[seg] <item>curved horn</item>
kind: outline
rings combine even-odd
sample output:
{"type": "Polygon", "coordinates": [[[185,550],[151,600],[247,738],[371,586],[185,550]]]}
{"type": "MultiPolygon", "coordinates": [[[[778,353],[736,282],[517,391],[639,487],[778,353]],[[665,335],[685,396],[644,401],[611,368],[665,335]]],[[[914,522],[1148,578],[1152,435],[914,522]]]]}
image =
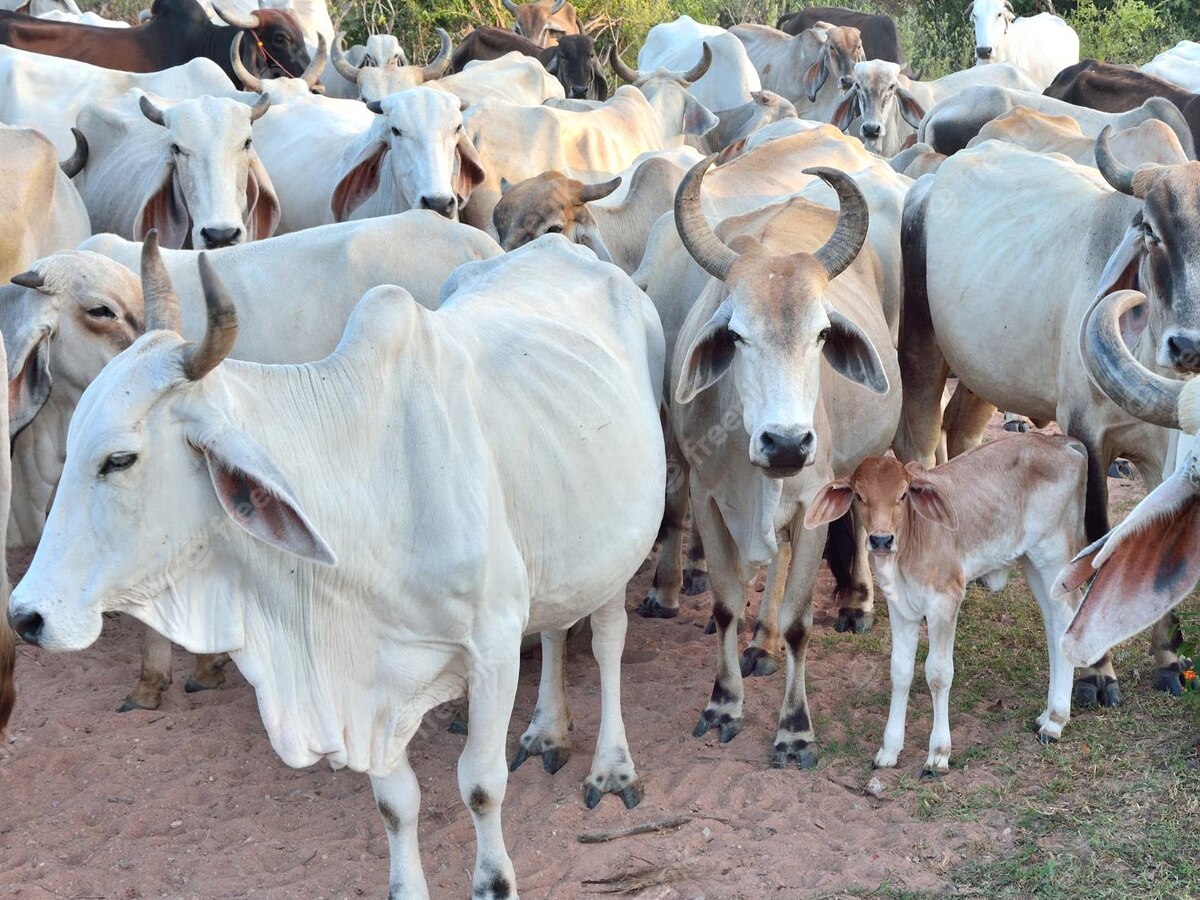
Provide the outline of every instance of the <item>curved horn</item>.
{"type": "Polygon", "coordinates": [[[247,91],[263,92],[263,83],[261,79],[246,69],[242,61],[241,54],[243,31],[239,31],[232,42],[231,49],[231,65],[234,73],[247,91]]]}
{"type": "Polygon", "coordinates": [[[1112,126],[1106,126],[1096,139],[1095,154],[1097,167],[1104,178],[1114,189],[1124,194],[1143,199],[1146,185],[1138,183],[1139,170],[1127,166],[1116,159],[1112,152],[1109,141],[1112,130],[1112,126]]]}
{"type": "Polygon", "coordinates": [[[168,330],[177,332],[181,331],[181,317],[179,300],[160,253],[157,229],[150,229],[144,238],[141,259],[141,280],[145,313],[145,331],[168,330]]]}
{"type": "Polygon", "coordinates": [[[156,124],[161,126],[166,127],[163,111],[159,108],[143,93],[139,99],[139,106],[143,114],[147,119],[156,124]]]}
{"type": "Polygon", "coordinates": [[[617,176],[606,182],[595,184],[588,184],[584,185],[580,195],[582,202],[586,203],[601,199],[610,195],[621,185],[622,180],[622,176],[617,176]]]}
{"type": "Polygon", "coordinates": [[[562,9],[565,4],[566,0],[556,0],[549,13],[551,16],[556,14],[562,9]]]}
{"type": "Polygon", "coordinates": [[[316,51],[309,64],[303,72],[300,77],[310,89],[316,87],[326,67],[329,55],[328,42],[323,34],[319,34],[316,51]]]}
{"type": "Polygon", "coordinates": [[[341,48],[344,37],[344,32],[338,32],[333,43],[331,59],[336,71],[346,80],[357,85],[359,76],[359,69],[350,63],[344,56],[341,48]]]}
{"type": "Polygon", "coordinates": [[[262,117],[269,109],[272,103],[271,96],[264,92],[250,109],[250,121],[252,123],[262,117]]]}
{"type": "Polygon", "coordinates": [[[453,47],[449,34],[442,28],[438,26],[437,30],[440,40],[440,49],[438,55],[429,63],[422,68],[424,80],[435,80],[441,77],[444,73],[450,62],[453,47]]]}
{"type": "Polygon", "coordinates": [[[68,178],[72,178],[80,172],[86,163],[89,155],[89,147],[86,138],[78,128],[72,127],[71,131],[75,140],[75,151],[68,159],[60,161],[60,168],[68,178]]]}
{"type": "Polygon", "coordinates": [[[207,310],[207,323],[204,337],[200,343],[190,343],[183,348],[182,364],[185,377],[192,381],[198,381],[223,361],[232,348],[237,338],[238,324],[236,310],[225,287],[212,267],[207,253],[201,253],[199,259],[199,269],[207,310]]]}
{"type": "Polygon", "coordinates": [[[860,251],[866,239],[869,222],[869,211],[865,198],[853,179],[845,173],[828,167],[815,167],[803,170],[804,174],[816,175],[836,191],[839,201],[839,218],[834,232],[826,243],[812,255],[823,267],[831,280],[849,267],[860,251]]]}
{"type": "Polygon", "coordinates": [[[513,0],[502,0],[504,6],[507,10],[515,15],[518,11],[519,7],[513,0]]]}
{"type": "Polygon", "coordinates": [[[9,279],[12,284],[28,288],[39,289],[43,287],[45,282],[44,276],[35,270],[30,270],[13,276],[9,279]]]}
{"type": "Polygon", "coordinates": [[[684,81],[689,84],[693,83],[701,79],[707,72],[712,62],[712,52],[708,42],[704,42],[700,61],[691,69],[679,76],[684,81]]]}
{"type": "Polygon", "coordinates": [[[723,281],[739,255],[722,242],[711,229],[700,206],[700,194],[704,175],[715,159],[715,155],[711,155],[695,165],[686,175],[679,186],[675,199],[674,210],[677,230],[684,245],[694,260],[709,274],[723,281]]]}
{"type": "Polygon", "coordinates": [[[1147,369],[1133,356],[1122,338],[1119,323],[1120,315],[1147,301],[1146,296],[1139,291],[1121,290],[1107,295],[1095,303],[1085,316],[1079,338],[1083,366],[1093,381],[1116,405],[1141,420],[1167,428],[1176,429],[1180,428],[1177,410],[1179,397],[1185,382],[1166,378],[1147,369]]]}
{"type": "Polygon", "coordinates": [[[643,78],[639,70],[629,67],[622,59],[615,43],[609,45],[609,62],[615,73],[624,81],[631,84],[636,84],[643,78]]]}
{"type": "Polygon", "coordinates": [[[246,30],[253,30],[260,27],[260,20],[256,12],[246,17],[241,17],[231,11],[223,10],[216,1],[211,4],[218,17],[229,25],[246,30]]]}

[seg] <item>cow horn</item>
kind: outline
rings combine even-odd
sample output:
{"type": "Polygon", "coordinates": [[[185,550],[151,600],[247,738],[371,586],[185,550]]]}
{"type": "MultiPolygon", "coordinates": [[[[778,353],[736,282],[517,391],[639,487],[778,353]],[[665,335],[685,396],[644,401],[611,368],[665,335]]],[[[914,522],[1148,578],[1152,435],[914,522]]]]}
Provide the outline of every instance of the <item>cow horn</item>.
{"type": "Polygon", "coordinates": [[[78,128],[72,127],[71,131],[75,140],[75,150],[69,158],[59,163],[61,169],[68,178],[72,178],[80,172],[88,160],[89,152],[88,142],[83,134],[78,128]]]}
{"type": "Polygon", "coordinates": [[[513,0],[502,0],[504,7],[511,13],[515,15],[517,14],[519,7],[513,0]]]}
{"type": "Polygon", "coordinates": [[[272,101],[270,94],[262,93],[259,98],[251,108],[250,113],[250,119],[251,123],[255,122],[265,114],[270,108],[272,101]]]}
{"type": "Polygon", "coordinates": [[[453,46],[450,36],[443,28],[438,26],[437,30],[440,40],[440,49],[438,55],[429,63],[422,68],[423,76],[426,81],[435,80],[443,75],[450,63],[453,46]]]}
{"type": "Polygon", "coordinates": [[[39,289],[43,287],[45,283],[45,279],[43,275],[35,270],[30,270],[10,277],[10,282],[15,285],[33,289],[39,289]]]}
{"type": "Polygon", "coordinates": [[[147,232],[143,242],[141,261],[141,280],[145,313],[145,331],[165,330],[179,332],[181,328],[180,303],[160,253],[157,228],[147,232]]]}
{"type": "Polygon", "coordinates": [[[974,0],[969,0],[964,10],[964,19],[968,22],[970,22],[972,13],[973,13],[974,0]]]}
{"type": "Polygon", "coordinates": [[[257,12],[246,17],[241,17],[231,11],[223,10],[217,2],[212,2],[213,9],[220,18],[229,25],[246,30],[253,30],[259,28],[261,24],[257,12]]]}
{"type": "Polygon", "coordinates": [[[691,69],[679,76],[686,83],[691,84],[701,79],[709,69],[712,62],[712,51],[707,41],[703,43],[702,55],[700,61],[691,69]]]}
{"type": "Polygon", "coordinates": [[[381,115],[385,113],[379,99],[368,102],[365,107],[371,112],[377,115],[381,115]]]}
{"type": "Polygon", "coordinates": [[[1178,401],[1185,382],[1166,378],[1147,369],[1133,356],[1122,338],[1119,323],[1120,315],[1145,302],[1147,297],[1139,291],[1121,290],[1109,294],[1095,303],[1085,316],[1080,335],[1080,350],[1084,367],[1095,384],[1117,405],[1138,419],[1170,429],[1179,429],[1178,401]]]}
{"type": "Polygon", "coordinates": [[[1123,164],[1113,155],[1110,145],[1111,126],[1106,126],[1096,139],[1095,154],[1097,168],[1108,183],[1116,190],[1124,194],[1143,199],[1146,185],[1139,178],[1140,171],[1123,164]]]}
{"type": "Polygon", "coordinates": [[[139,105],[142,112],[145,117],[152,122],[166,128],[166,124],[163,111],[158,107],[143,93],[139,99],[139,105]]]}
{"type": "Polygon", "coordinates": [[[582,202],[586,203],[601,199],[610,195],[621,185],[622,179],[619,175],[608,181],[597,184],[588,184],[584,185],[580,194],[582,202]]]}
{"type": "Polygon", "coordinates": [[[232,42],[231,49],[231,65],[234,73],[247,91],[263,92],[263,81],[244,67],[241,56],[242,39],[244,32],[239,31],[232,42]]]}
{"type": "Polygon", "coordinates": [[[350,63],[344,56],[341,48],[344,37],[344,32],[338,32],[333,43],[331,60],[337,72],[346,80],[357,85],[359,76],[359,69],[350,63]]]}
{"type": "Polygon", "coordinates": [[[225,287],[212,267],[207,252],[199,255],[199,269],[207,310],[207,321],[205,335],[200,343],[190,343],[183,348],[183,369],[185,377],[192,381],[200,380],[224,360],[232,348],[237,338],[238,324],[236,309],[225,287]]]}
{"type": "Polygon", "coordinates": [[[864,197],[851,176],[838,170],[826,167],[814,167],[803,170],[803,174],[818,176],[837,192],[839,203],[839,215],[837,225],[829,240],[812,255],[823,267],[831,280],[843,272],[856,258],[866,239],[869,222],[869,210],[864,197]]]}
{"type": "Polygon", "coordinates": [[[722,242],[711,229],[700,206],[700,195],[704,174],[715,159],[715,155],[710,155],[692,168],[681,182],[675,197],[674,210],[677,230],[684,245],[694,260],[709,274],[723,281],[740,255],[722,242]]]}
{"type": "Polygon", "coordinates": [[[312,58],[300,77],[310,89],[316,87],[326,67],[329,55],[329,49],[327,40],[323,34],[319,34],[315,54],[312,58]]]}
{"type": "Polygon", "coordinates": [[[624,81],[630,84],[637,84],[642,78],[641,73],[636,69],[630,68],[622,59],[615,43],[609,45],[609,62],[615,73],[624,81]]]}
{"type": "Polygon", "coordinates": [[[558,13],[562,9],[565,4],[566,0],[555,0],[554,4],[550,10],[549,14],[552,16],[558,13]]]}

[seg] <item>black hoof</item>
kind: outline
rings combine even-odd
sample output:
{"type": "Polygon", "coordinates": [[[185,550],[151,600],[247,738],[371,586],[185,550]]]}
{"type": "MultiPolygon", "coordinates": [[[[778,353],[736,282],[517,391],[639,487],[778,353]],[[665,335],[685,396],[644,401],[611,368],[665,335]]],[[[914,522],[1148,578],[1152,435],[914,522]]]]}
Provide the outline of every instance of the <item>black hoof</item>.
{"type": "Polygon", "coordinates": [[[1095,709],[1099,704],[1099,687],[1097,683],[1100,679],[1094,675],[1076,681],[1073,690],[1073,701],[1076,707],[1082,709],[1095,709]]]}
{"type": "Polygon", "coordinates": [[[717,627],[714,619],[710,615],[710,617],[704,631],[704,635],[713,635],[717,633],[717,627]]]}
{"type": "Polygon", "coordinates": [[[1110,466],[1108,472],[1108,477],[1126,480],[1133,480],[1135,473],[1134,468],[1132,464],[1129,460],[1122,458],[1117,458],[1110,466]]]}
{"type": "Polygon", "coordinates": [[[204,691],[217,689],[220,683],[208,685],[201,683],[189,678],[185,683],[184,688],[186,693],[194,693],[204,691]]]}
{"type": "Polygon", "coordinates": [[[1120,706],[1123,702],[1123,697],[1115,679],[1107,679],[1100,693],[1100,702],[1105,707],[1115,707],[1120,706]]]}
{"type": "Polygon", "coordinates": [[[117,709],[118,714],[146,708],[127,700],[117,709]]]}
{"type": "Polygon", "coordinates": [[[729,743],[740,731],[744,721],[741,717],[736,718],[724,713],[714,713],[706,709],[693,731],[693,737],[703,737],[713,726],[719,726],[718,739],[720,743],[729,743]]]}
{"type": "Polygon", "coordinates": [[[668,619],[677,617],[680,611],[678,606],[674,607],[664,607],[656,598],[646,597],[636,610],[637,614],[645,618],[660,619],[668,619]]]}
{"type": "Polygon", "coordinates": [[[1023,434],[1029,430],[1029,423],[1022,419],[1009,419],[1004,425],[1004,430],[1013,432],[1016,434],[1023,434]]]}
{"type": "Polygon", "coordinates": [[[586,785],[585,788],[584,798],[587,809],[594,809],[601,801],[603,794],[600,790],[590,785],[586,785]]]}
{"type": "Polygon", "coordinates": [[[793,765],[802,770],[814,769],[819,761],[819,753],[816,744],[800,740],[796,740],[785,743],[776,743],[774,747],[771,762],[772,768],[780,769],[789,767],[793,765]]]}
{"type": "Polygon", "coordinates": [[[640,784],[621,790],[618,795],[621,799],[626,809],[633,809],[640,803],[643,797],[643,792],[640,784]]]}
{"type": "Polygon", "coordinates": [[[743,677],[766,677],[778,671],[780,667],[778,661],[773,658],[763,648],[751,646],[746,648],[741,657],[740,662],[741,673],[743,677]]]}
{"type": "Polygon", "coordinates": [[[542,753],[542,762],[544,770],[549,774],[556,774],[567,762],[570,756],[570,752],[568,748],[552,748],[542,753]]]}
{"type": "Polygon", "coordinates": [[[688,596],[695,596],[707,592],[710,588],[710,581],[707,571],[693,568],[688,568],[683,571],[683,593],[688,596]]]}
{"type": "Polygon", "coordinates": [[[940,779],[946,774],[933,769],[923,768],[920,777],[923,779],[940,779]]]}
{"type": "Polygon", "coordinates": [[[447,729],[449,733],[460,735],[468,735],[468,724],[466,720],[457,714],[449,724],[447,729]]]}
{"type": "Polygon", "coordinates": [[[1183,690],[1180,671],[1176,664],[1156,669],[1155,690],[1166,692],[1177,697],[1182,696],[1183,690]]]}
{"type": "Polygon", "coordinates": [[[514,773],[528,759],[530,754],[523,746],[519,747],[510,764],[509,771],[514,773]]]}
{"type": "Polygon", "coordinates": [[[841,608],[834,630],[839,633],[852,632],[856,634],[868,633],[873,625],[873,614],[867,613],[862,610],[854,608],[841,608]]]}
{"type": "Polygon", "coordinates": [[[1031,721],[1031,731],[1036,735],[1039,742],[1044,745],[1057,744],[1059,739],[1043,733],[1041,730],[1041,726],[1036,719],[1031,721]]]}

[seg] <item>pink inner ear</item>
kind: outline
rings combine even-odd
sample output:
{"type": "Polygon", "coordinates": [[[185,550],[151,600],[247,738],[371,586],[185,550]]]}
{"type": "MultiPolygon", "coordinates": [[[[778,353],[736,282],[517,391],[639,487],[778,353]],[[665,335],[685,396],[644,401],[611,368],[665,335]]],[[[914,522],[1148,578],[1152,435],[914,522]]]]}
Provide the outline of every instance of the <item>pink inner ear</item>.
{"type": "Polygon", "coordinates": [[[258,176],[254,162],[252,162],[248,170],[247,179],[247,216],[246,227],[249,240],[253,241],[265,239],[273,234],[279,222],[280,212],[277,199],[271,190],[265,189],[258,176]]]}
{"type": "Polygon", "coordinates": [[[841,482],[834,482],[827,485],[820,490],[805,514],[804,523],[805,527],[811,529],[839,519],[849,511],[853,501],[853,492],[848,484],[841,482]]]}
{"type": "Polygon", "coordinates": [[[382,163],[389,149],[389,144],[380,141],[362,155],[348,173],[344,176],[335,189],[331,202],[331,208],[336,221],[346,221],[354,211],[375,193],[379,186],[382,163]]]}
{"type": "Polygon", "coordinates": [[[165,179],[158,188],[147,200],[142,209],[140,216],[140,233],[136,236],[141,241],[152,227],[158,230],[160,246],[172,249],[182,249],[188,241],[190,219],[184,198],[176,182],[174,166],[167,166],[165,179]]]}
{"type": "Polygon", "coordinates": [[[316,541],[308,524],[287,501],[273,494],[254,478],[241,471],[226,468],[210,462],[210,473],[220,503],[236,524],[256,539],[285,551],[311,559],[328,558],[328,550],[316,541]]]}

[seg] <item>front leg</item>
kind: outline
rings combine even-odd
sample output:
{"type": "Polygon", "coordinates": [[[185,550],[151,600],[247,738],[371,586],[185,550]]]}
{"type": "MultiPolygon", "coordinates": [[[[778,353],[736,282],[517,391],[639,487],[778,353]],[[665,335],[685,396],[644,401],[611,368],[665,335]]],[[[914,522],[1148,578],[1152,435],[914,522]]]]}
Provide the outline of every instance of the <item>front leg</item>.
{"type": "Polygon", "coordinates": [[[940,775],[948,772],[951,747],[951,735],[949,721],[949,697],[954,671],[954,647],[957,619],[962,597],[942,596],[936,598],[928,605],[927,616],[929,649],[926,661],[926,676],[933,703],[933,726],[931,732],[928,757],[922,775],[940,775]]]}
{"type": "Polygon", "coordinates": [[[117,711],[126,712],[136,709],[154,710],[160,706],[162,693],[171,685],[172,645],[170,641],[149,626],[145,626],[142,651],[141,670],[138,682],[117,711]]]}
{"type": "Polygon", "coordinates": [[[1027,558],[1022,564],[1026,579],[1040,607],[1046,635],[1049,667],[1049,679],[1046,709],[1036,718],[1037,732],[1041,743],[1052,743],[1059,739],[1070,717],[1070,710],[1073,670],[1062,653],[1061,641],[1081,599],[1079,591],[1074,592],[1068,597],[1055,598],[1051,596],[1051,588],[1058,573],[1072,557],[1070,542],[1065,542],[1060,552],[1045,553],[1046,558],[1035,561],[1027,558]]]}
{"type": "Polygon", "coordinates": [[[866,547],[866,528],[853,508],[850,513],[830,524],[826,544],[826,554],[835,583],[834,602],[838,612],[835,630],[840,633],[852,632],[857,634],[868,633],[873,625],[873,586],[866,547]]]}
{"type": "Polygon", "coordinates": [[[390,862],[389,900],[427,900],[429,895],[421,864],[418,843],[418,819],[420,807],[420,791],[418,781],[404,752],[394,770],[385,777],[370,777],[378,810],[383,820],[388,841],[390,862]]]}
{"type": "Polygon", "coordinates": [[[681,561],[685,521],[688,509],[688,490],[689,470],[685,457],[669,424],[663,424],[668,457],[668,468],[664,511],[659,533],[659,551],[652,588],[637,609],[638,614],[647,618],[674,618],[679,614],[680,593],[684,578],[681,561]]]}
{"type": "Polygon", "coordinates": [[[568,760],[572,746],[569,734],[572,727],[566,691],[564,657],[568,630],[556,631],[545,631],[541,633],[542,665],[537,704],[529,726],[520,739],[520,745],[510,766],[510,771],[516,771],[529,756],[541,755],[544,771],[555,774],[568,760]]]}
{"type": "Polygon", "coordinates": [[[907,708],[915,667],[915,661],[919,640],[920,618],[907,618],[898,608],[897,604],[889,599],[888,608],[892,633],[891,662],[891,695],[889,713],[881,747],[873,760],[876,768],[889,768],[895,766],[904,744],[907,708]]]}
{"type": "Polygon", "coordinates": [[[1183,642],[1179,618],[1171,611],[1157,621],[1152,629],[1151,644],[1156,666],[1156,689],[1181,697],[1183,690],[1181,676],[1185,668],[1177,653],[1183,642]]]}
{"type": "Polygon", "coordinates": [[[594,808],[606,792],[620,796],[626,808],[634,808],[642,799],[642,789],[636,773],[627,741],[621,708],[621,660],[627,628],[627,617],[624,604],[625,592],[624,588],[607,603],[591,614],[592,650],[600,670],[601,698],[601,720],[592,767],[585,784],[585,803],[589,809],[594,808]]]}
{"type": "Polygon", "coordinates": [[[741,653],[740,670],[743,677],[771,675],[778,671],[782,650],[782,642],[779,630],[778,617],[791,562],[791,544],[784,544],[779,549],[778,554],[768,568],[766,584],[760,603],[758,616],[750,645],[741,653]]]}

